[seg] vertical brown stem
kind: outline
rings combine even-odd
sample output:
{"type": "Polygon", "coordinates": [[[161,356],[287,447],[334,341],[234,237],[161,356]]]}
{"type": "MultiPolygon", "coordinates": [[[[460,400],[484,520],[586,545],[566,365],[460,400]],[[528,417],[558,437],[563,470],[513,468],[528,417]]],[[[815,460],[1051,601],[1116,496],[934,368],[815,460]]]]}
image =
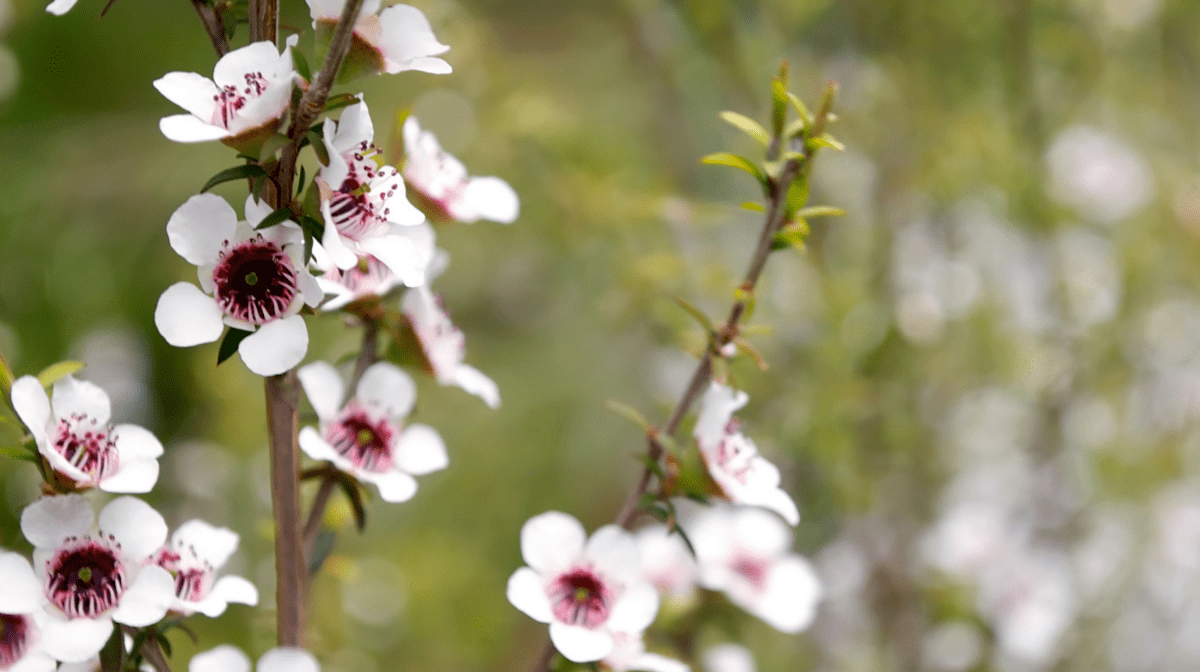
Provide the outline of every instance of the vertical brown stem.
{"type": "Polygon", "coordinates": [[[265,41],[276,42],[278,25],[278,0],[249,0],[248,9],[248,19],[251,42],[265,41]]]}
{"type": "Polygon", "coordinates": [[[275,542],[277,585],[277,633],[279,645],[303,647],[306,627],[306,578],[299,492],[299,452],[296,438],[298,429],[298,386],[295,371],[290,371],[284,374],[265,378],[264,382],[271,461],[271,486],[276,537],[275,542]]]}

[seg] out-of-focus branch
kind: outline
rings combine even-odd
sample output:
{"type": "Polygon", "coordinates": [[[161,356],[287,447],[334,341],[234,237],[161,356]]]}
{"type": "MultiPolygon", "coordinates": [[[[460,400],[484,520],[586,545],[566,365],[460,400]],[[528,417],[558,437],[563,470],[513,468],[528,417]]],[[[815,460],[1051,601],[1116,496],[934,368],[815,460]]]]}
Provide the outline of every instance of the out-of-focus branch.
{"type": "Polygon", "coordinates": [[[141,652],[145,661],[149,663],[157,672],[173,672],[164,655],[158,642],[153,636],[146,639],[141,648],[141,652]]]}
{"type": "Polygon", "coordinates": [[[298,388],[296,374],[293,370],[280,375],[267,377],[264,381],[271,463],[271,487],[276,538],[275,543],[277,586],[276,596],[277,610],[277,632],[279,645],[303,647],[306,628],[307,576],[302,534],[299,489],[299,453],[297,441],[298,421],[298,388]]]}
{"type": "Polygon", "coordinates": [[[191,0],[193,6],[200,18],[207,34],[218,56],[223,56],[229,51],[229,47],[225,32],[224,21],[214,8],[204,0],[191,0]]]}

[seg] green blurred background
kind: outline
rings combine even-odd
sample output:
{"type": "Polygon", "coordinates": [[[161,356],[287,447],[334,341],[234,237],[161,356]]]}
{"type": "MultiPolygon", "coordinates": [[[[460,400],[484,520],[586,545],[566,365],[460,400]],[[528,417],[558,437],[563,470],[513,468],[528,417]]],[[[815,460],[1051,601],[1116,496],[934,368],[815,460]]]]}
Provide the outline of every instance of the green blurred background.
{"type": "MultiPolygon", "coordinates": [[[[849,149],[818,158],[811,202],[845,207],[848,217],[814,222],[809,253],[779,252],[766,271],[753,321],[774,331],[754,339],[771,368],[738,360],[732,375],[751,395],[743,426],[782,472],[803,513],[796,549],[814,560],[828,592],[810,632],[787,637],[748,617],[716,618],[699,634],[702,645],[736,638],[754,649],[761,670],[1191,670],[1200,667],[1200,207],[1197,122],[1200,105],[1200,4],[1187,0],[457,0],[415,0],[450,50],[451,76],[411,73],[360,80],[382,144],[397,152],[393,115],[407,106],[476,174],[504,176],[522,196],[522,217],[510,227],[483,222],[438,230],[452,265],[435,286],[468,338],[468,360],[499,382],[504,405],[495,413],[461,391],[420,380],[418,419],[438,427],[450,448],[450,469],[422,478],[417,498],[403,505],[371,504],[367,533],[355,534],[344,506],[330,512],[341,531],[334,554],[313,587],[311,645],[329,671],[527,670],[546,632],[506,603],[504,581],[521,564],[517,533],[527,517],[551,508],[574,513],[590,530],[612,519],[634,477],[637,432],[602,406],[617,398],[661,420],[682,387],[703,337],[669,297],[679,295],[715,314],[725,311],[755,241],[759,216],[736,207],[757,194],[745,174],[697,163],[709,151],[753,152],[753,143],[716,119],[722,108],[765,117],[771,73],[790,60],[793,89],[813,104],[827,79],[841,83],[836,134],[849,149]]],[[[64,18],[47,15],[42,0],[0,0],[0,348],[19,375],[71,356],[90,363],[84,374],[112,393],[118,420],[146,424],[168,446],[160,485],[149,498],[174,526],[196,515],[242,533],[242,548],[230,568],[259,583],[263,608],[232,607],[221,619],[190,618],[205,648],[230,641],[257,655],[271,646],[273,574],[261,382],[235,359],[215,369],[216,345],[174,350],[157,335],[151,316],[160,291],[193,272],[168,246],[163,226],[172,211],[234,157],[221,144],[175,145],[157,133],[157,118],[178,112],[150,84],[171,69],[210,73],[215,56],[188,1],[118,0],[101,20],[102,0],[84,0],[64,18]]],[[[37,493],[33,468],[4,461],[0,545],[22,551],[18,513],[37,493]]],[[[309,360],[353,353],[358,337],[337,315],[311,319],[309,360]]],[[[285,1],[284,30],[308,27],[306,6],[285,1]]],[[[176,670],[194,649],[177,633],[176,670]]],[[[244,190],[218,188],[240,211],[244,190]]]]}

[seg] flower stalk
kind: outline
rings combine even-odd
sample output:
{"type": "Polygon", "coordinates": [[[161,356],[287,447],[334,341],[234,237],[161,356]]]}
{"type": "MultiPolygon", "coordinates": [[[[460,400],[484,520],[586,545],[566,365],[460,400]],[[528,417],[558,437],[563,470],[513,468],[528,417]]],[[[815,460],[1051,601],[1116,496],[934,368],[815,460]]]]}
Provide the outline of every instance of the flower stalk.
{"type": "Polygon", "coordinates": [[[275,529],[275,542],[277,585],[277,638],[280,646],[304,647],[307,611],[307,577],[301,520],[299,489],[300,460],[297,439],[299,398],[296,376],[293,370],[282,374],[264,378],[268,430],[271,459],[271,488],[275,529]]]}

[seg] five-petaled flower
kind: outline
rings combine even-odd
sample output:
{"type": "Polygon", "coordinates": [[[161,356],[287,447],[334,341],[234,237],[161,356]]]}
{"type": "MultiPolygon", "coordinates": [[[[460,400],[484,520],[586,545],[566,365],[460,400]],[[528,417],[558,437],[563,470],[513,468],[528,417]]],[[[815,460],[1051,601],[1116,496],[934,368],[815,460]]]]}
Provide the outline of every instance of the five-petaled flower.
{"type": "Polygon", "coordinates": [[[518,196],[508,183],[497,177],[470,177],[465,167],[458,159],[442,150],[436,138],[431,132],[421,129],[416,118],[410,115],[405,121],[403,128],[406,157],[403,174],[414,198],[432,220],[442,222],[472,222],[483,219],[504,223],[515,222],[519,212],[518,196]]]}
{"type": "Polygon", "coordinates": [[[237,576],[224,576],[217,579],[217,570],[223,567],[237,547],[240,537],[228,528],[217,528],[201,520],[194,519],[183,524],[173,533],[169,544],[153,555],[152,562],[170,572],[174,577],[176,601],[172,605],[171,609],[187,616],[197,611],[212,618],[223,614],[229,603],[256,605],[258,601],[258,592],[255,586],[244,578],[237,576]]]}
{"type": "Polygon", "coordinates": [[[155,324],[168,343],[182,347],[217,341],[225,325],[250,332],[237,348],[247,368],[262,376],[281,374],[301,362],[307,350],[308,334],[303,318],[297,314],[305,304],[315,308],[324,295],[303,261],[303,235],[297,225],[289,221],[257,232],[253,227],[271,213],[271,208],[248,197],[245,206],[247,221],[239,222],[233,209],[219,195],[201,194],[192,197],[171,216],[167,226],[169,240],[176,253],[197,266],[200,289],[188,282],[177,282],[162,293],[155,311],[155,324]]]}
{"type": "Polygon", "coordinates": [[[84,497],[76,494],[41,498],[25,508],[21,516],[21,530],[34,547],[35,576],[4,572],[5,580],[0,583],[0,604],[31,591],[39,592],[42,643],[48,655],[65,662],[81,662],[97,654],[113,632],[113,621],[140,628],[158,622],[167,612],[174,598],[172,577],[165,569],[145,562],[166,540],[167,528],[162,516],[141,500],[127,496],[114,499],[100,512],[98,529],[94,512],[84,497]]]}
{"type": "Polygon", "coordinates": [[[0,551],[0,575],[9,589],[0,588],[0,670],[7,672],[52,672],[58,664],[44,650],[45,599],[29,561],[21,555],[6,551],[0,551]]]}
{"type": "Polygon", "coordinates": [[[426,285],[407,290],[401,302],[402,309],[419,343],[428,369],[442,385],[455,385],[480,398],[491,408],[498,408],[500,404],[499,390],[494,381],[478,370],[464,363],[465,351],[465,338],[461,330],[454,326],[439,300],[426,285]]]}
{"type": "Polygon", "coordinates": [[[158,457],[163,453],[162,445],[147,429],[131,424],[112,425],[110,399],[104,391],[93,383],[77,380],[68,374],[53,385],[53,398],[48,397],[38,379],[26,375],[14,382],[11,393],[13,406],[35,440],[40,453],[57,476],[60,485],[70,489],[98,488],[112,493],[147,493],[154,487],[159,473],[158,457]]]}
{"type": "Polygon", "coordinates": [[[415,405],[416,387],[409,375],[391,363],[379,362],[367,368],[358,383],[354,396],[342,404],[345,394],[342,379],[333,366],[325,362],[314,362],[298,370],[299,379],[320,421],[320,431],[307,426],[299,433],[299,445],[312,459],[329,461],[336,467],[362,481],[374,483],[385,501],[400,502],[410,499],[417,490],[416,476],[446,468],[448,459],[443,441],[434,428],[419,424],[404,425],[403,420],[415,405]]]}
{"type": "Polygon", "coordinates": [[[654,586],[664,600],[664,607],[683,608],[695,600],[698,569],[690,551],[679,534],[673,533],[664,525],[652,525],[638,530],[635,534],[642,560],[643,577],[654,586]]]}
{"type": "Polygon", "coordinates": [[[620,634],[641,633],[654,619],[658,609],[658,596],[653,587],[641,577],[639,551],[632,535],[614,524],[600,528],[588,539],[580,522],[568,514],[552,511],[530,518],[521,529],[521,553],[528,566],[520,568],[510,577],[507,588],[508,599],[517,608],[535,620],[549,624],[550,637],[558,651],[573,662],[597,661],[613,654],[620,634]]]}
{"type": "MultiPolygon", "coordinates": [[[[229,645],[222,645],[210,650],[196,654],[189,663],[188,672],[251,672],[251,660],[239,649],[229,645]]],[[[257,665],[257,672],[320,672],[319,664],[311,654],[302,649],[291,647],[279,647],[269,651],[260,658],[257,665]]]]}
{"type": "MultiPolygon", "coordinates": [[[[385,72],[391,74],[412,70],[435,74],[446,74],[452,71],[451,66],[436,56],[444,53],[451,48],[438,42],[427,19],[418,8],[397,3],[380,11],[381,0],[364,0],[355,24],[351,46],[340,74],[343,82],[353,76],[385,72]]],[[[328,41],[343,11],[345,0],[307,0],[319,41],[328,41]]]]}
{"type": "Polygon", "coordinates": [[[778,513],[793,526],[799,523],[799,512],[792,498],[780,488],[780,474],[779,469],[760,455],[755,444],[741,432],[733,413],[748,402],[748,394],[714,382],[702,398],[700,414],[693,432],[708,471],[724,497],[733,503],[768,508],[778,513]]]}

